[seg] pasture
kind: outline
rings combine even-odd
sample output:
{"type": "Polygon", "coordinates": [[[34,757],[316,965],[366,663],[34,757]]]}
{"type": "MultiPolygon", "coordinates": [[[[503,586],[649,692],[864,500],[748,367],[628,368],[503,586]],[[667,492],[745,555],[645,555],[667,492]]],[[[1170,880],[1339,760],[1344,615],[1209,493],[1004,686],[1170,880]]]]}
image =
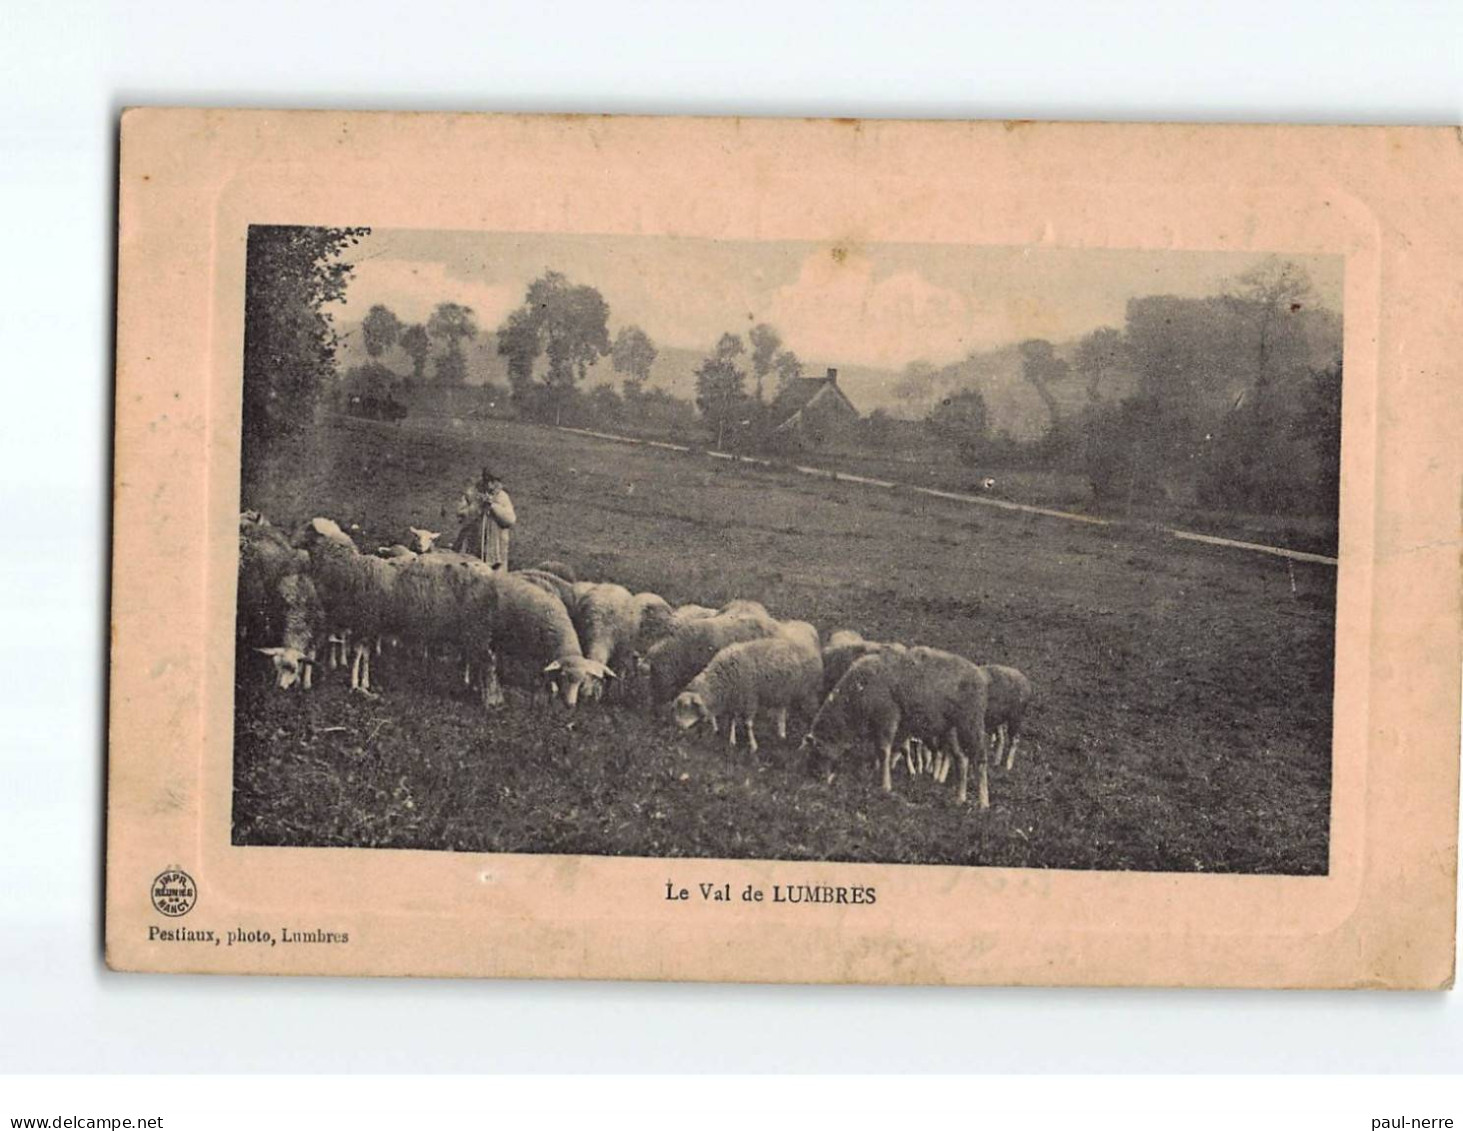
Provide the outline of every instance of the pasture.
{"type": "Polygon", "coordinates": [[[490,420],[453,432],[409,420],[400,425],[331,420],[275,462],[271,478],[242,502],[286,526],[319,514],[363,526],[362,550],[400,539],[408,524],[452,531],[451,504],[484,462],[503,475],[518,511],[513,566],[561,558],[587,577],[657,591],[673,603],[757,598],[777,616],[811,620],[825,633],[854,627],[870,638],[926,644],[1025,670],[1038,691],[1014,770],[992,769],[990,811],[955,805],[953,788],[897,772],[892,796],[880,791],[872,749],[846,760],[832,784],[806,777],[794,750],[799,726],[782,745],[765,728],[759,756],[628,705],[592,704],[573,711],[516,700],[490,716],[447,673],[419,672],[388,650],[372,673],[380,698],[351,695],[339,673],[325,673],[310,694],[267,687],[263,658],[242,649],[236,674],[234,843],[248,844],[911,863],[1315,875],[1327,871],[1335,569],[1171,540],[1119,527],[1095,527],[490,420]]]}

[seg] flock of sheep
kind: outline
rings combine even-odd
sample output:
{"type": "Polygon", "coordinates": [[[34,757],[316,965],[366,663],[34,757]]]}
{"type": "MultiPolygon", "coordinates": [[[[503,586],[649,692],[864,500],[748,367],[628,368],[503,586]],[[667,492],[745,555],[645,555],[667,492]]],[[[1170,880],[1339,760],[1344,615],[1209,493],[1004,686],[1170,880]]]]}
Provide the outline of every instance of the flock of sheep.
{"type": "Polygon", "coordinates": [[[683,730],[704,724],[735,746],[740,727],[752,752],[757,751],[756,717],[764,711],[784,740],[790,710],[811,721],[800,745],[811,770],[830,777],[839,757],[862,740],[874,745],[886,792],[898,761],[943,783],[958,762],[958,802],[966,803],[971,754],[979,755],[979,807],[989,807],[988,763],[993,759],[1011,769],[1033,685],[1016,668],[980,664],[934,648],[868,641],[854,631],[836,631],[824,642],[812,623],[776,620],[759,602],[738,599],[716,609],[698,605],[672,606],[661,596],[602,581],[579,581],[571,567],[557,561],[518,571],[495,570],[477,558],[435,547],[436,533],[411,527],[410,546],[396,544],[365,554],[335,521],[315,517],[290,535],[255,511],[240,515],[239,634],[272,660],[276,686],[311,688],[317,651],[325,647],[328,668],[350,666],[350,688],[371,695],[371,663],[385,642],[409,651],[414,665],[451,661],[454,679],[475,690],[489,709],[505,703],[502,684],[550,694],[572,709],[580,699],[638,701],[670,713],[683,730]]]}

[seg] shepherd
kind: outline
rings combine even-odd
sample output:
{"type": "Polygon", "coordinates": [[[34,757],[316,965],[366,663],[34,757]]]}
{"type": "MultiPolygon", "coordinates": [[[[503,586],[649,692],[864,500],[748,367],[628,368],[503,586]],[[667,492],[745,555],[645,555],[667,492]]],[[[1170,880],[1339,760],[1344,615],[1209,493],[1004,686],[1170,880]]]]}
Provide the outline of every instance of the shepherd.
{"type": "Polygon", "coordinates": [[[452,546],[457,551],[481,558],[495,570],[508,570],[509,530],[517,522],[512,502],[500,478],[485,466],[478,477],[467,485],[457,506],[457,515],[462,523],[452,546]]]}

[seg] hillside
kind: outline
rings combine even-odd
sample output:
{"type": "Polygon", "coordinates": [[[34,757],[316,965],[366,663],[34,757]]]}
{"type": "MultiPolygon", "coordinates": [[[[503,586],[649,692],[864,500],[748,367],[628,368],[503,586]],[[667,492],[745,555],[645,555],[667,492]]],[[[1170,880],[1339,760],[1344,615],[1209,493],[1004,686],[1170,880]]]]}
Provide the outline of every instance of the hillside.
{"type": "Polygon", "coordinates": [[[786,742],[768,728],[757,756],[623,700],[552,709],[514,692],[512,705],[487,719],[451,665],[423,664],[413,650],[385,648],[371,675],[379,699],[350,693],[344,673],[323,671],[314,692],[286,694],[265,686],[255,651],[238,652],[233,843],[237,844],[363,846],[467,851],[855,861],[1189,872],[1325,874],[1328,858],[1334,569],[1042,517],[621,444],[520,424],[486,420],[464,430],[346,420],[306,437],[244,501],[287,527],[318,513],[361,525],[366,545],[388,542],[407,526],[438,521],[442,505],[490,454],[518,505],[514,561],[565,560],[583,576],[715,607],[733,596],[758,600],[782,617],[1014,664],[1039,688],[1014,769],[991,772],[991,809],[957,805],[952,787],[902,773],[886,795],[866,739],[840,763],[834,781],[810,773],[797,748],[808,714],[796,714],[786,742]]]}

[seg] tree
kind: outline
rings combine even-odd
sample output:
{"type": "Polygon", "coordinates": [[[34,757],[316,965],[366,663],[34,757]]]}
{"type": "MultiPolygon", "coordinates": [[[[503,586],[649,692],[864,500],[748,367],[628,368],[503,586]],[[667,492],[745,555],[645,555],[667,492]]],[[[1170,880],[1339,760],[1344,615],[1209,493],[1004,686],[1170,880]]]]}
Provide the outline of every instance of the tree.
{"type": "Polygon", "coordinates": [[[611,347],[612,366],[615,371],[623,375],[624,392],[627,397],[634,397],[642,392],[658,354],[656,347],[646,333],[636,325],[621,327],[611,347]]]}
{"type": "Polygon", "coordinates": [[[373,360],[377,360],[396,343],[402,329],[402,324],[394,313],[381,303],[371,306],[361,325],[363,342],[368,356],[373,360]]]}
{"type": "Polygon", "coordinates": [[[717,360],[733,362],[739,357],[745,354],[746,350],[745,345],[739,336],[730,332],[724,332],[719,339],[714,350],[714,356],[717,360]]]}
{"type": "Polygon", "coordinates": [[[932,408],[926,419],[926,429],[937,439],[952,446],[963,464],[972,465],[978,461],[988,429],[988,412],[983,396],[976,389],[965,389],[945,397],[932,408]]]}
{"type": "Polygon", "coordinates": [[[540,354],[548,360],[543,380],[544,397],[558,423],[568,397],[598,359],[612,351],[607,328],[609,308],[600,292],[592,286],[574,285],[560,272],[548,271],[529,285],[524,305],[510,314],[499,331],[498,352],[508,360],[509,374],[515,397],[522,405],[535,404],[541,397],[534,392],[534,366],[540,354]]]}
{"type": "Polygon", "coordinates": [[[397,341],[413,363],[413,379],[420,382],[423,378],[431,347],[431,340],[424,326],[420,324],[413,324],[402,330],[397,341]]]}
{"type": "Polygon", "coordinates": [[[466,383],[467,372],[466,359],[461,348],[450,348],[434,359],[434,378],[437,383],[446,386],[460,386],[466,383]]]}
{"type": "Polygon", "coordinates": [[[748,335],[751,346],[752,373],[756,382],[756,398],[760,403],[764,398],[764,383],[767,376],[773,372],[777,356],[782,345],[781,337],[773,327],[766,323],[759,323],[751,329],[748,335]]]}
{"type": "Polygon", "coordinates": [[[600,383],[584,399],[585,407],[592,423],[598,426],[618,426],[623,420],[624,401],[610,383],[600,383]]]}
{"type": "Polygon", "coordinates": [[[243,479],[246,492],[255,484],[272,447],[282,438],[310,426],[322,388],[333,376],[337,337],[325,305],[343,300],[352,267],[338,258],[368,234],[370,229],[251,225],[247,236],[243,366],[243,479]]]}
{"type": "Polygon", "coordinates": [[[1019,346],[1022,362],[1022,376],[1038,393],[1049,413],[1051,426],[1056,427],[1061,419],[1060,408],[1050,388],[1051,383],[1059,383],[1065,379],[1069,371],[1068,363],[1056,356],[1054,348],[1050,342],[1042,339],[1024,340],[1019,346]]]}
{"type": "Polygon", "coordinates": [[[714,355],[705,359],[696,371],[696,404],[708,426],[715,431],[715,445],[719,450],[723,447],[727,425],[735,422],[745,409],[747,400],[745,389],[746,373],[736,365],[733,359],[737,351],[732,351],[729,356],[721,356],[728,339],[741,345],[734,335],[724,335],[714,355]]]}
{"type": "Polygon", "coordinates": [[[1271,257],[1237,279],[1238,289],[1232,300],[1245,309],[1253,328],[1256,363],[1255,392],[1261,400],[1266,396],[1280,362],[1291,365],[1295,364],[1297,348],[1305,349],[1296,332],[1300,315],[1313,300],[1314,292],[1310,278],[1303,268],[1293,262],[1271,257]]]}
{"type": "Polygon", "coordinates": [[[435,365],[435,378],[443,384],[460,385],[466,382],[467,368],[463,348],[463,341],[474,339],[479,332],[474,312],[470,307],[451,302],[442,302],[435,308],[425,328],[430,337],[445,344],[445,354],[438,358],[435,365]]]}
{"type": "Polygon", "coordinates": [[[1111,327],[1100,327],[1083,337],[1078,344],[1074,360],[1076,370],[1085,378],[1087,395],[1090,404],[1097,404],[1101,399],[1101,386],[1104,378],[1125,363],[1127,351],[1125,339],[1121,331],[1111,327]]]}
{"type": "Polygon", "coordinates": [[[792,350],[783,350],[776,355],[773,360],[773,367],[777,374],[778,380],[778,392],[782,391],[792,381],[801,376],[803,369],[802,362],[792,350]]]}

